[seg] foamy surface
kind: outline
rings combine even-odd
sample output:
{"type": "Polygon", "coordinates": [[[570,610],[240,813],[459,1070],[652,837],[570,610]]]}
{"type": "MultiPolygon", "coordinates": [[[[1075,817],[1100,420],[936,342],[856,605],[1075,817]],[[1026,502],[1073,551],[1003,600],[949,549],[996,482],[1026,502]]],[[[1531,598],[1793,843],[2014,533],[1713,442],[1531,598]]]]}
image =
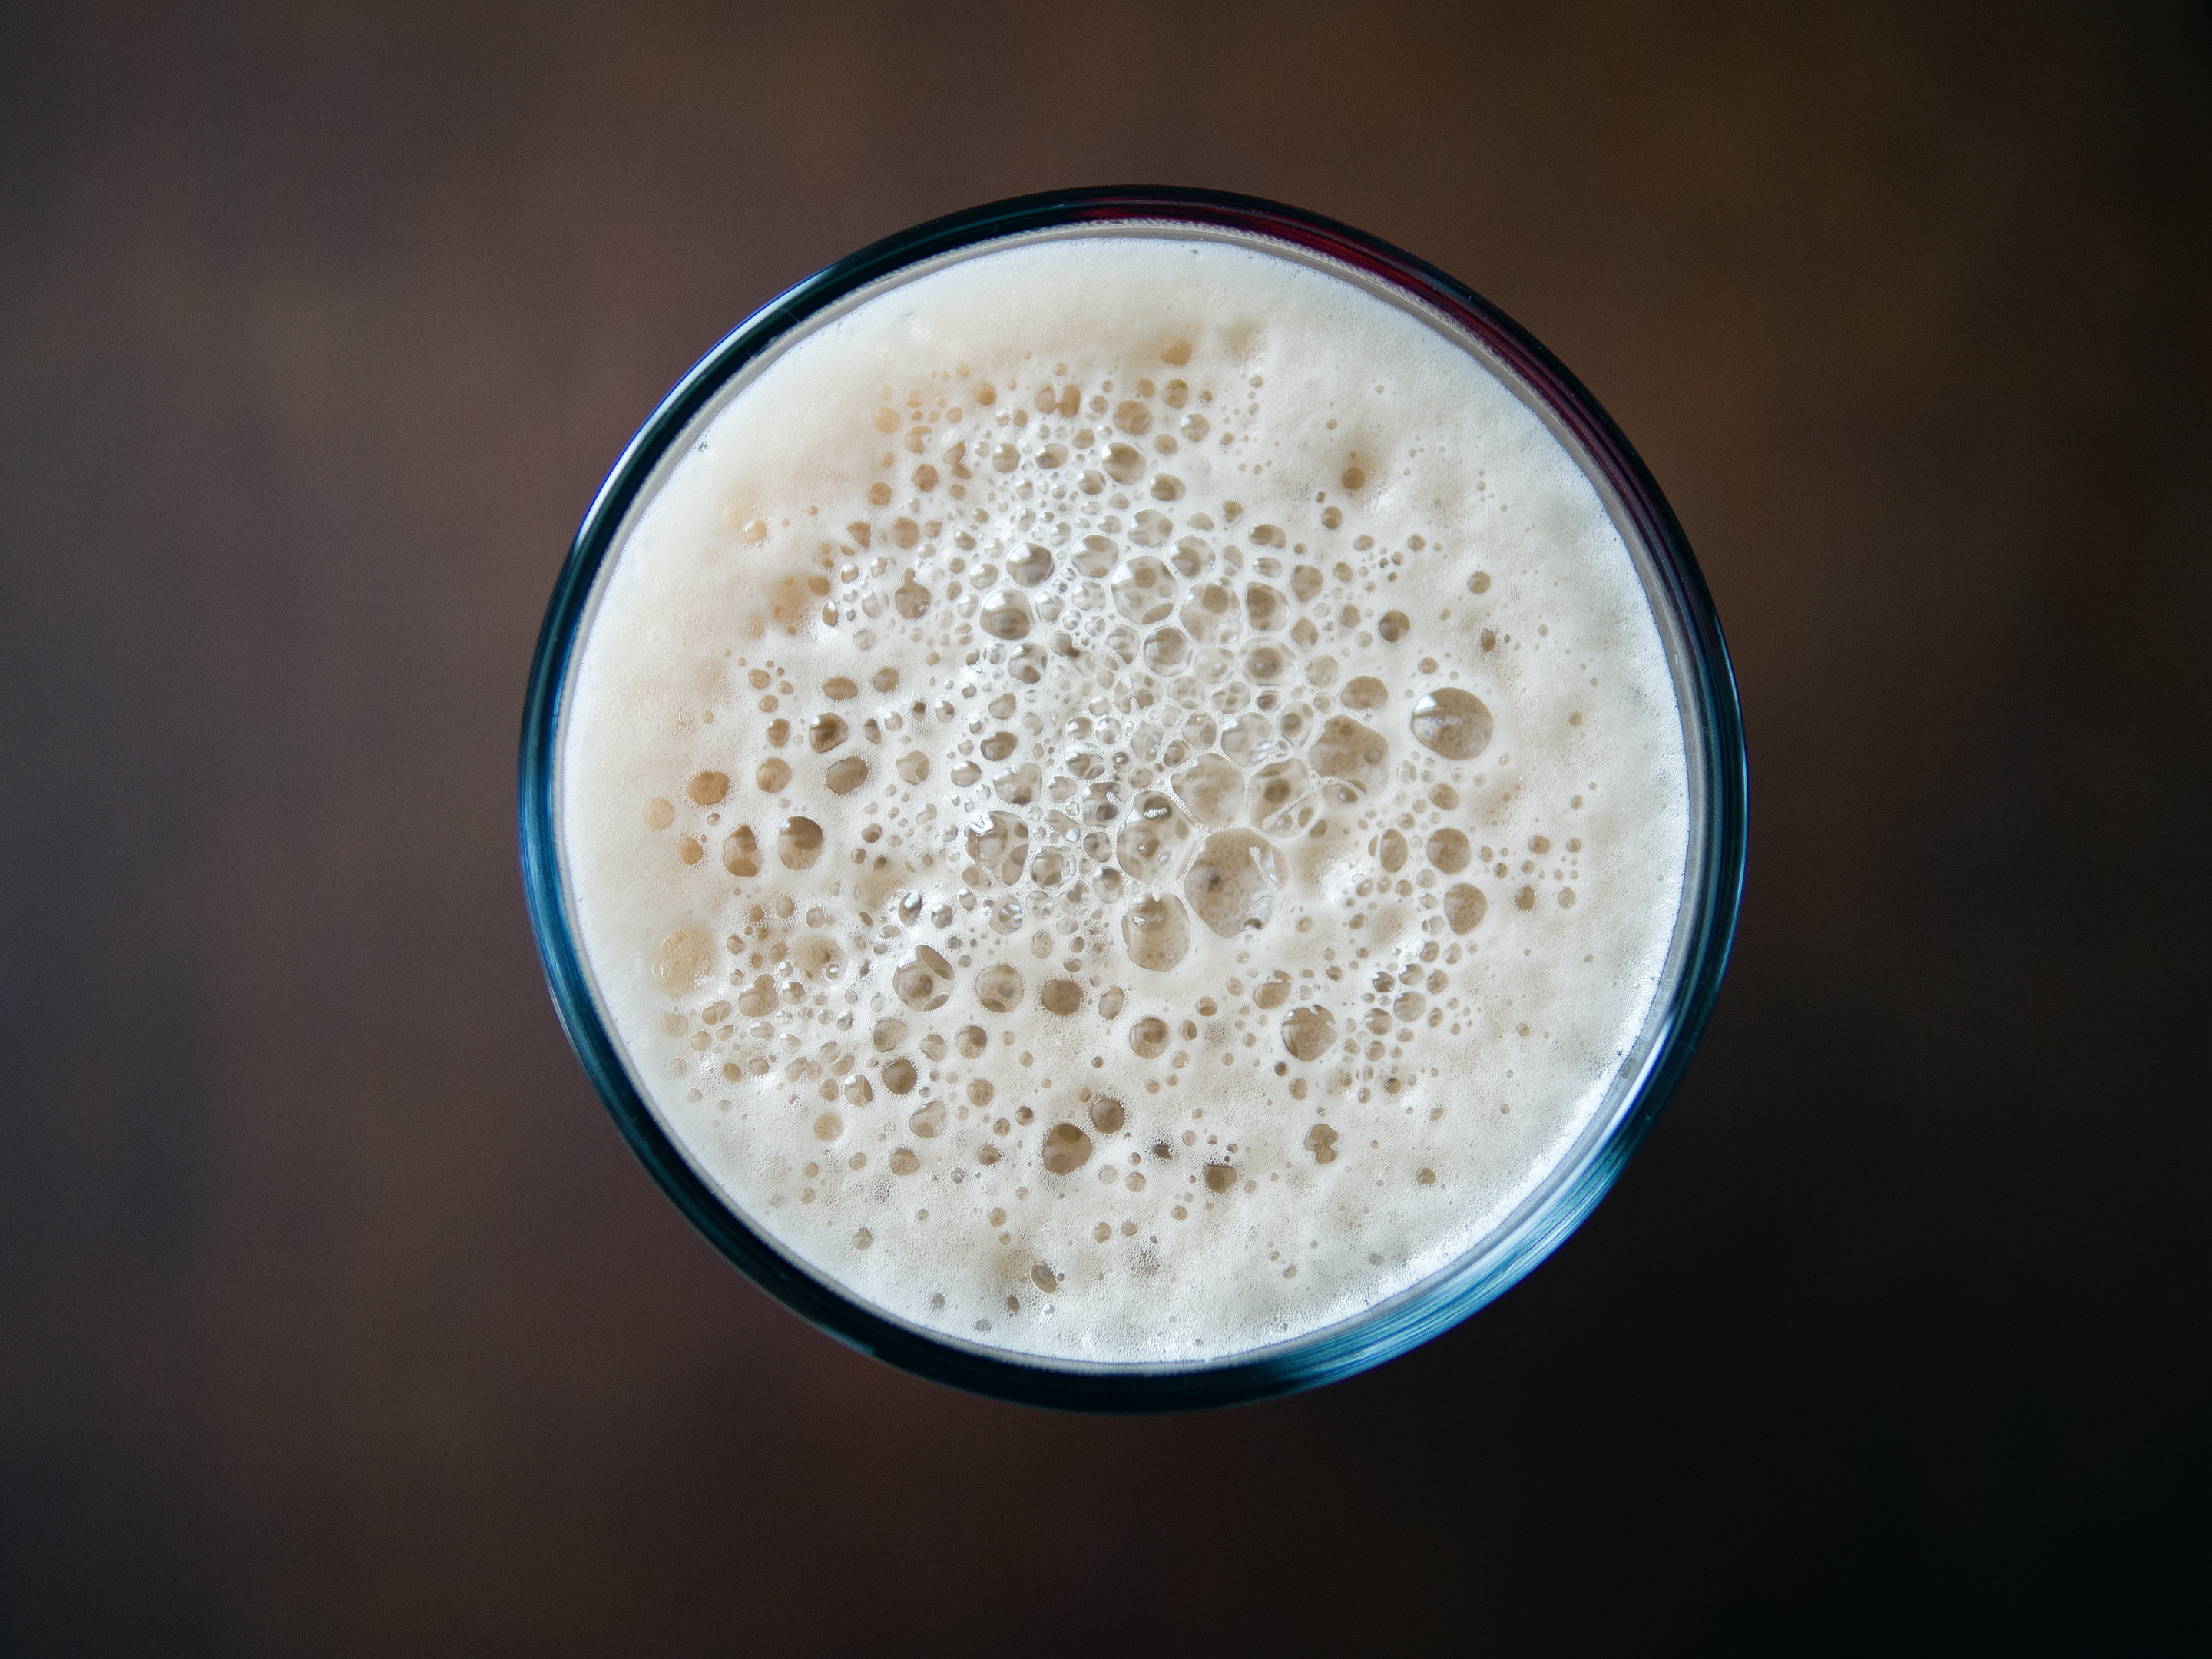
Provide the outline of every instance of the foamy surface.
{"type": "Polygon", "coordinates": [[[1041,1359],[1156,1364],[1218,1358],[1329,1326],[1419,1282],[1483,1243],[1589,1124],[1652,1007],[1683,890],[1688,822],[1684,734],[1658,629],[1626,549],[1590,483],[1536,416],[1478,361],[1422,320],[1338,277],[1251,244],[1121,235],[1009,245],[907,281],[787,349],[698,430],[609,561],[570,685],[556,789],[575,928],[605,1012],[651,1109],[729,1205],[801,1263],[895,1317],[958,1341],[1041,1359]]]}

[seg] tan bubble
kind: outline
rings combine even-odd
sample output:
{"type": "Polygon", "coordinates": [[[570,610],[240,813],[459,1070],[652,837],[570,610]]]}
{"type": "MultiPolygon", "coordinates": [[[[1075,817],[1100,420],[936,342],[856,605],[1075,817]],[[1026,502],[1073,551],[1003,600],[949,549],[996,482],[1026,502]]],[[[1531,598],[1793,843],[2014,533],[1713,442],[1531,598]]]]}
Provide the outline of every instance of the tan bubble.
{"type": "Polygon", "coordinates": [[[805,817],[793,817],[784,821],[778,831],[777,848],[779,860],[786,868],[796,871],[811,867],[819,858],[823,844],[823,836],[820,824],[805,817]]]}
{"type": "Polygon", "coordinates": [[[1236,1182],[1237,1171],[1235,1166],[1225,1164],[1210,1164],[1205,1166],[1203,1172],[1204,1184],[1208,1191],[1218,1194],[1230,1191],[1236,1182]]]}
{"type": "Polygon", "coordinates": [[[1428,837],[1425,851],[1428,861],[1443,874],[1455,874],[1467,868],[1472,859],[1472,851],[1468,837],[1455,828],[1439,828],[1428,837]]]}
{"type": "Polygon", "coordinates": [[[813,1121],[812,1130],[815,1139],[823,1142],[835,1142],[843,1133],[842,1117],[834,1112],[823,1112],[813,1121]]]}
{"type": "Polygon", "coordinates": [[[725,837],[720,850],[720,860],[726,870],[733,877],[749,878],[759,874],[760,855],[756,836],[750,826],[739,825],[725,837]]]}
{"type": "Polygon", "coordinates": [[[1394,1000],[1391,1012],[1395,1018],[1402,1023],[1410,1024],[1420,1018],[1426,1007],[1426,998],[1419,992],[1407,992],[1400,994],[1394,1000]]]}
{"type": "Polygon", "coordinates": [[[1491,586],[1491,578],[1486,572],[1478,571],[1469,576],[1466,585],[1468,592],[1476,594],[1486,592],[1491,586]]]}
{"type": "Polygon", "coordinates": [[[1163,621],[1173,612],[1177,594],[1176,582],[1166,562],[1150,555],[1138,555],[1123,561],[1115,572],[1109,586],[1116,610],[1128,620],[1142,626],[1163,621]]]}
{"type": "Polygon", "coordinates": [[[1339,1137],[1334,1129],[1325,1124],[1316,1124],[1310,1128],[1302,1143],[1305,1149],[1313,1152],[1317,1164],[1327,1164],[1336,1160],[1338,1154],[1334,1147],[1339,1137]]]}
{"type": "Polygon", "coordinates": [[[1129,1046],[1139,1058],[1156,1059],[1165,1052],[1172,1038],[1172,1033],[1166,1021],[1157,1017],[1146,1016],[1133,1022],[1129,1033],[1129,1046]]]}
{"type": "Polygon", "coordinates": [[[915,1173],[920,1169],[920,1159],[910,1148],[901,1147],[891,1152],[889,1160],[889,1166],[895,1176],[904,1176],[915,1173]]]}
{"type": "Polygon", "coordinates": [[[1267,840],[1248,830],[1232,830],[1216,833],[1206,839],[1184,879],[1183,890],[1194,913],[1218,937],[1229,938],[1264,927],[1274,915],[1288,873],[1281,853],[1267,840]]]}
{"type": "Polygon", "coordinates": [[[893,988],[903,1004],[918,1012],[930,1012],[942,1006],[948,1000],[953,982],[952,969],[941,954],[927,945],[919,947],[893,974],[893,988]]]}
{"type": "Polygon", "coordinates": [[[1414,737],[1425,747],[1449,760],[1463,761],[1479,757],[1490,744],[1494,724],[1491,710],[1474,695],[1455,687],[1442,687],[1430,692],[1417,701],[1410,720],[1414,737]]]}
{"type": "Polygon", "coordinates": [[[810,725],[808,733],[809,744],[816,754],[824,753],[844,743],[849,736],[849,726],[843,718],[835,714],[825,712],[816,716],[810,725]]]}
{"type": "Polygon", "coordinates": [[[684,929],[666,935],[657,950],[651,963],[651,975],[658,988],[672,995],[682,995],[702,981],[712,969],[715,958],[714,939],[702,929],[684,929]]]}
{"type": "Polygon", "coordinates": [[[1084,1165],[1091,1158],[1093,1147],[1090,1136],[1073,1123],[1061,1122],[1050,1128],[1043,1137],[1041,1150],[1041,1161],[1048,1172],[1057,1175],[1067,1175],[1084,1165]]]}
{"type": "Polygon", "coordinates": [[[761,1018],[774,1012],[778,1003],[774,981],[767,974],[761,974],[736,998],[739,1012],[750,1018],[761,1018]]]}
{"type": "Polygon", "coordinates": [[[896,1049],[907,1036],[909,1029],[904,1021],[896,1018],[887,1018],[876,1021],[872,1032],[872,1044],[878,1053],[887,1053],[896,1049]]]}
{"type": "Polygon", "coordinates": [[[1408,846],[1405,837],[1397,830],[1393,829],[1385,831],[1379,839],[1378,854],[1382,867],[1387,872],[1395,872],[1403,867],[1407,857],[1408,846]]]}
{"type": "Polygon", "coordinates": [[[970,1103],[980,1108],[988,1106],[995,1097],[995,1086],[988,1080],[978,1078],[971,1079],[966,1085],[966,1094],[970,1103]]]}
{"type": "Polygon", "coordinates": [[[1304,1061],[1315,1060],[1327,1052],[1334,1042],[1336,1029],[1335,1016],[1326,1007],[1311,1005],[1299,1006],[1282,1020],[1280,1030],[1285,1047],[1294,1058],[1304,1061]]]}
{"type": "Polygon", "coordinates": [[[869,775],[868,763],[864,757],[856,755],[845,757],[831,763],[825,775],[825,782],[832,793],[842,796],[851,793],[866,781],[869,775]]]}
{"type": "Polygon", "coordinates": [[[679,843],[678,856],[681,862],[687,866],[696,865],[702,860],[704,849],[702,842],[697,837],[686,837],[679,843]]]}
{"type": "Polygon", "coordinates": [[[1093,1100],[1089,1105],[1088,1115],[1095,1127],[1103,1134],[1111,1134],[1119,1132],[1126,1121],[1125,1109],[1118,1100],[1103,1096],[1093,1100]]]}
{"type": "Polygon", "coordinates": [[[1349,492],[1355,492],[1363,488],[1367,478],[1364,470],[1355,465],[1345,467],[1340,475],[1340,482],[1342,488],[1349,492]]]}
{"type": "Polygon", "coordinates": [[[1337,715],[1325,720],[1308,754],[1310,765],[1316,773],[1348,787],[1352,797],[1378,793],[1388,784],[1389,747],[1380,733],[1346,716],[1337,715]]]}
{"type": "Polygon", "coordinates": [[[896,769],[901,780],[909,785],[920,784],[927,779],[929,770],[929,763],[927,757],[917,751],[902,755],[896,763],[896,769]]]}
{"type": "Polygon", "coordinates": [[[1364,711],[1379,707],[1387,700],[1388,691],[1382,682],[1372,677],[1357,677],[1346,684],[1341,694],[1341,700],[1346,707],[1364,711]]]}
{"type": "Polygon", "coordinates": [[[766,793],[779,793],[787,787],[792,776],[792,769],[788,763],[779,757],[771,757],[761,762],[756,769],[756,782],[758,788],[766,793]]]}
{"type": "Polygon", "coordinates": [[[1079,1010],[1082,1003],[1082,988],[1077,981],[1064,978],[1048,979],[1040,988],[1039,1001],[1048,1012],[1062,1016],[1073,1015],[1079,1010]]]}
{"type": "Polygon", "coordinates": [[[725,774],[711,771],[702,771],[692,776],[686,787],[686,792],[692,801],[702,805],[713,805],[721,801],[727,793],[730,781],[725,774]]]}
{"type": "Polygon", "coordinates": [[[1191,830],[1168,796],[1154,792],[1139,796],[1129,818],[1115,839],[1115,854],[1122,871],[1140,882],[1164,878],[1171,868],[1191,830]]]}
{"type": "Polygon", "coordinates": [[[921,1139],[933,1139],[941,1133],[947,1120],[947,1110],[941,1102],[931,1101],[919,1108],[909,1115],[908,1124],[910,1133],[921,1139]]]}
{"type": "Polygon", "coordinates": [[[966,837],[966,847],[969,858],[1000,881],[1011,884],[1019,879],[1028,856],[1030,833],[1027,823],[1012,814],[994,811],[971,821],[966,837]]]}
{"type": "Polygon", "coordinates": [[[1292,983],[1290,975],[1285,970],[1276,969],[1253,988],[1252,994],[1255,1004],[1264,1011],[1281,1006],[1289,998],[1292,983]]]}
{"type": "Polygon", "coordinates": [[[1294,568],[1292,577],[1292,592],[1300,603],[1309,603],[1322,590],[1326,579],[1322,570],[1313,566],[1302,564],[1294,568]]]}
{"type": "Polygon", "coordinates": [[[1572,908],[1577,901],[1573,890],[1563,887],[1558,896],[1558,903],[1561,908],[1572,908]]]}
{"type": "Polygon", "coordinates": [[[1452,932],[1462,935],[1470,931],[1481,921],[1486,911],[1486,898],[1480,890],[1470,884],[1458,884],[1447,890],[1442,898],[1443,913],[1452,932]]]}
{"type": "Polygon", "coordinates": [[[1152,412],[1143,403],[1133,400],[1125,400],[1117,405],[1113,411],[1115,425],[1119,430],[1133,436],[1140,436],[1149,432],[1152,425],[1152,412]]]}
{"type": "Polygon", "coordinates": [[[911,1060],[902,1056],[891,1060],[884,1066],[882,1076],[885,1089],[894,1096],[908,1094],[916,1085],[918,1079],[917,1069],[911,1060]]]}
{"type": "Polygon", "coordinates": [[[892,594],[894,608],[901,617],[908,621],[918,620],[925,615],[931,605],[932,596],[928,589],[915,580],[911,572],[892,594]]]}
{"type": "Polygon", "coordinates": [[[1116,441],[1109,447],[1103,462],[1106,472],[1115,482],[1126,484],[1133,482],[1141,476],[1146,467],[1143,454],[1132,445],[1116,441]]]}
{"type": "Polygon", "coordinates": [[[644,812],[644,820],[649,830],[657,831],[666,829],[674,820],[675,810],[672,803],[665,798],[654,797],[647,802],[644,812]]]}
{"type": "Polygon", "coordinates": [[[1019,1003],[1024,993],[1024,984],[1019,972],[1009,964],[1000,963],[986,969],[976,977],[975,988],[977,998],[988,1010],[1000,1013],[1011,1012],[1019,1003]]]}
{"type": "Polygon", "coordinates": [[[899,683],[899,672],[895,667],[884,666],[875,671],[871,678],[871,684],[873,690],[879,693],[888,693],[895,690],[899,683]]]}
{"type": "Polygon", "coordinates": [[[982,1054],[988,1047],[988,1035],[980,1026],[970,1024],[962,1027],[954,1034],[953,1047],[963,1058],[973,1059],[982,1054]]]}
{"type": "Polygon", "coordinates": [[[1401,611],[1392,610],[1386,612],[1377,622],[1376,631],[1386,642],[1395,643],[1411,631],[1410,619],[1401,611]]]}
{"type": "Polygon", "coordinates": [[[1121,925],[1126,950],[1133,964],[1154,971],[1165,971],[1176,966],[1188,952],[1190,942],[1189,918],[1182,900],[1170,893],[1142,899],[1125,911],[1121,925]]]}
{"type": "Polygon", "coordinates": [[[1216,829],[1233,823],[1243,816],[1246,789],[1243,773],[1234,763],[1220,755],[1202,755],[1175,775],[1171,781],[1176,795],[1200,823],[1216,829]]]}
{"type": "Polygon", "coordinates": [[[993,593],[978,615],[978,623],[985,633],[1003,641],[1024,638],[1031,629],[1034,617],[1027,598],[1018,590],[1008,588],[993,593]]]}

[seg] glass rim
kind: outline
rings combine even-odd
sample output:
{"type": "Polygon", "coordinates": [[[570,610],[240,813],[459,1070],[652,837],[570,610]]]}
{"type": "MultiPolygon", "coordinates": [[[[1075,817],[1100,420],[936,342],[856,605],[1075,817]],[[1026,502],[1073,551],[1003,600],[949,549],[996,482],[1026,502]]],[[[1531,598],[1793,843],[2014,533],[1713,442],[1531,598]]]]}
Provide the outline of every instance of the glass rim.
{"type": "Polygon", "coordinates": [[[1095,1412],[1154,1413],[1247,1403],[1310,1388],[1366,1370],[1443,1333],[1510,1289],[1558,1247],[1609,1189],[1679,1081],[1715,1004],[1736,927],[1747,848],[1747,765],[1736,681],[1710,594],[1675,517],[1637,452],[1590,393],[1530,334],[1473,290],[1423,260],[1341,223],[1262,198],[1179,187],[1127,186],[1073,190],[1011,198],[933,220],[862,248],[798,283],[736,326],[677,383],[629,442],[588,507],[563,565],[536,647],[525,704],[519,784],[520,852],[526,901],[546,983],[565,1035],[629,1146],[683,1214],[728,1261],[785,1307],[849,1347],[927,1379],[1013,1403],[1095,1412]],[[602,570],[661,465],[732,380],[828,310],[919,264],[1030,233],[1133,230],[1155,224],[1281,244],[1351,270],[1467,335],[1555,433],[1564,432],[1637,560],[1676,682],[1688,771],[1691,833],[1669,971],[1600,1112],[1505,1222],[1437,1273],[1339,1322],[1224,1358],[1177,1363],[1072,1362],[969,1346],[908,1324],[833,1285],[753,1227],[704,1177],[643,1098],[600,1012],[572,927],[556,828],[557,763],[567,685],[602,570]]]}

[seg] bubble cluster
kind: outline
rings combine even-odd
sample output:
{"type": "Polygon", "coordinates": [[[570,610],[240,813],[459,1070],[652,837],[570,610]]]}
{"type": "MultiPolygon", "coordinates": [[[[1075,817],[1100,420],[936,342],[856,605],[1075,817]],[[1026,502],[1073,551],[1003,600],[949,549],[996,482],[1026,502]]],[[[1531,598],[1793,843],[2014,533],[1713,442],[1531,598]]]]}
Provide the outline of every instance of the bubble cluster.
{"type": "MultiPolygon", "coordinates": [[[[1106,358],[1042,335],[995,351],[992,372],[945,361],[878,385],[813,472],[854,480],[770,514],[737,499],[717,515],[724,545],[745,550],[724,625],[701,632],[677,764],[641,777],[623,832],[673,921],[651,942],[641,984],[658,1010],[633,1053],[734,1167],[744,1204],[831,1274],[872,1285],[907,1317],[994,1346],[1053,1346],[1020,1322],[1071,1321],[1106,1352],[1227,1351],[1219,1322],[1175,1332],[1169,1285],[1197,1261],[1237,1305],[1233,1341],[1256,1341],[1322,1309],[1388,1292],[1443,1238],[1496,1197],[1482,1162],[1511,1101],[1467,1097],[1468,1054],[1481,1049],[1486,1096],[1549,1065],[1550,1028],[1522,1014],[1571,981],[1606,908],[1580,816],[1596,778],[1566,791],[1500,750],[1572,744],[1606,702],[1594,675],[1569,728],[1506,671],[1522,645],[1561,653],[1539,585],[1492,580],[1498,538],[1387,483],[1394,459],[1308,396],[1278,404],[1227,334],[1165,327],[1106,358]],[[1267,434],[1295,431],[1322,460],[1295,477],[1272,477],[1267,434]],[[1351,1250],[1370,1224],[1390,1236],[1387,1250],[1351,1250]]],[[[1511,503],[1475,492],[1486,526],[1511,503]]]]}

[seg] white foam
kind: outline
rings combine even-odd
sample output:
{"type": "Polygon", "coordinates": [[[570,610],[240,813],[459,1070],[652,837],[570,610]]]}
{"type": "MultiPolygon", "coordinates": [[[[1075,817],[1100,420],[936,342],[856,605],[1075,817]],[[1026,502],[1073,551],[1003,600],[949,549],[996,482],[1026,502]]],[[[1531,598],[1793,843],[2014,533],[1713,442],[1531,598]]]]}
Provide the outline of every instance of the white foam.
{"type": "Polygon", "coordinates": [[[1652,1006],[1683,888],[1688,810],[1682,729],[1660,635],[1626,549],[1589,483],[1540,420],[1478,361],[1423,320],[1333,275],[1247,243],[1095,235],[1006,246],[902,283],[783,350],[693,436],[610,561],[574,671],[561,753],[559,820],[580,940],[606,1012],[653,1109],[728,1203],[801,1262],[904,1322],[967,1342],[1037,1358],[1155,1363],[1220,1357],[1327,1327],[1422,1279],[1480,1244],[1555,1164],[1593,1115],[1652,1006]],[[778,859],[779,827],[804,817],[822,831],[811,866],[778,859]],[[1277,679],[1248,672],[1255,642],[1278,653],[1277,679]]]}

